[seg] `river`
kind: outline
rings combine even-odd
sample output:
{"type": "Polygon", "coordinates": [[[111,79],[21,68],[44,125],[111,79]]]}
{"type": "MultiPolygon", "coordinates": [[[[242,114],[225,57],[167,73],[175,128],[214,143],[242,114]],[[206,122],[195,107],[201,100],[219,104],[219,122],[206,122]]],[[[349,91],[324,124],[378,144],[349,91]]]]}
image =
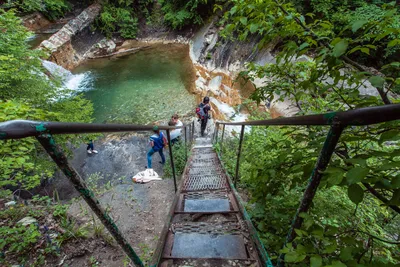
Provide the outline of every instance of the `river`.
{"type": "Polygon", "coordinates": [[[117,58],[92,59],[73,70],[73,74],[85,74],[85,78],[79,85],[77,89],[83,92],[85,97],[93,102],[94,108],[94,115],[95,121],[100,123],[111,122],[145,124],[170,118],[173,113],[186,114],[195,108],[195,97],[190,91],[195,82],[194,69],[189,57],[188,45],[180,45],[170,44],[168,45],[156,45],[133,54],[117,58]]]}

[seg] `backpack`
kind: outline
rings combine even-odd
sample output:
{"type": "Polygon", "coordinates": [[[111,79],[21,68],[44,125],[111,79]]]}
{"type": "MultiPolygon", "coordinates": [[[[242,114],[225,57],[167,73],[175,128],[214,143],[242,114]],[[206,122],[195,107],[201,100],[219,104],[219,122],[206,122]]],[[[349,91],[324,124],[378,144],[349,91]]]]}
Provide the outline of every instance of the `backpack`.
{"type": "Polygon", "coordinates": [[[205,111],[204,110],[204,109],[206,105],[202,103],[201,102],[197,108],[196,107],[196,112],[197,116],[201,119],[204,119],[207,115],[205,111]]]}
{"type": "Polygon", "coordinates": [[[161,131],[158,138],[154,138],[152,135],[151,139],[154,143],[153,149],[156,153],[157,152],[162,149],[165,145],[165,139],[166,139],[161,131]]]}

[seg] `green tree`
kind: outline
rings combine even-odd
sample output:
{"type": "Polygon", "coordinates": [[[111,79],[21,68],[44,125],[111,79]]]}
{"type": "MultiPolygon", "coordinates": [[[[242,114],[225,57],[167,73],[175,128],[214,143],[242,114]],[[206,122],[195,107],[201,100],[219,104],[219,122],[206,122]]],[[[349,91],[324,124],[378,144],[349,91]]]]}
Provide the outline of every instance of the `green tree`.
{"type": "Polygon", "coordinates": [[[0,10],[0,27],[1,31],[0,38],[0,99],[4,100],[6,99],[17,98],[28,101],[32,100],[36,103],[43,103],[49,98],[54,97],[56,90],[48,80],[46,76],[39,74],[44,72],[41,62],[40,57],[44,55],[40,50],[31,50],[26,43],[27,38],[32,34],[22,25],[20,20],[12,10],[7,12],[0,10]]]}
{"type": "MultiPolygon", "coordinates": [[[[4,12],[0,10],[0,58],[0,122],[19,119],[47,121],[91,122],[93,109],[91,102],[78,95],[74,96],[67,90],[60,90],[61,82],[54,77],[48,77],[42,67],[40,57],[43,53],[36,50],[30,50],[26,40],[30,33],[21,24],[20,19],[16,17],[13,11],[4,12]]],[[[32,188],[40,184],[41,180],[52,177],[55,167],[47,155],[42,150],[34,138],[3,141],[0,150],[1,154],[0,163],[0,186],[11,185],[26,188],[32,188]]],[[[65,143],[74,144],[86,141],[84,136],[60,136],[56,138],[66,147],[65,143]]]]}
{"type": "Polygon", "coordinates": [[[164,19],[165,23],[174,29],[181,29],[186,26],[195,24],[200,25],[204,23],[203,18],[209,16],[216,1],[198,0],[191,0],[187,1],[183,0],[159,0],[162,7],[162,11],[164,12],[164,19]]]}
{"type": "Polygon", "coordinates": [[[138,29],[138,21],[136,13],[133,6],[134,1],[128,0],[120,1],[104,0],[103,3],[103,8],[101,13],[96,23],[100,30],[109,38],[113,35],[112,34],[117,32],[124,38],[136,38],[137,33],[138,29]]]}
{"type": "Polygon", "coordinates": [[[69,3],[64,0],[10,0],[3,6],[6,7],[17,8],[18,11],[22,13],[32,13],[38,11],[42,13],[51,20],[55,20],[59,18],[64,16],[66,12],[70,11],[71,7],[69,3]]]}
{"type": "MultiPolygon", "coordinates": [[[[343,133],[329,167],[325,172],[312,209],[306,214],[302,214],[304,221],[302,228],[296,230],[295,247],[290,243],[281,250],[285,235],[289,228],[299,200],[310,176],[328,131],[327,127],[284,127],[252,128],[250,133],[245,136],[241,166],[242,181],[252,197],[252,216],[271,254],[276,257],[281,253],[285,253],[285,261],[291,266],[373,266],[389,263],[399,263],[398,242],[394,229],[400,225],[393,207],[399,207],[400,186],[398,179],[400,168],[399,121],[364,127],[349,127],[343,133]],[[378,200],[377,195],[385,201],[378,200]]],[[[337,33],[332,18],[318,14],[300,14],[291,3],[282,3],[273,0],[259,1],[247,1],[233,0],[231,7],[222,20],[225,25],[224,35],[232,37],[234,32],[242,41],[255,34],[262,36],[258,49],[273,41],[279,44],[276,64],[261,66],[251,63],[243,74],[249,80],[263,77],[264,84],[257,89],[252,98],[258,102],[269,100],[289,100],[298,107],[299,115],[321,113],[399,102],[391,97],[391,91],[400,84],[399,64],[393,56],[378,70],[371,70],[360,63],[361,59],[356,53],[363,55],[363,61],[376,61],[374,51],[391,47],[398,50],[396,37],[390,41],[385,38],[391,35],[397,36],[399,29],[393,28],[396,18],[397,7],[393,4],[381,5],[383,12],[379,19],[351,21],[337,33]],[[362,95],[359,89],[368,82],[376,89],[376,95],[362,95]],[[295,62],[302,54],[311,56],[308,62],[295,62]]],[[[223,154],[230,167],[235,156],[227,144],[223,154]]]]}

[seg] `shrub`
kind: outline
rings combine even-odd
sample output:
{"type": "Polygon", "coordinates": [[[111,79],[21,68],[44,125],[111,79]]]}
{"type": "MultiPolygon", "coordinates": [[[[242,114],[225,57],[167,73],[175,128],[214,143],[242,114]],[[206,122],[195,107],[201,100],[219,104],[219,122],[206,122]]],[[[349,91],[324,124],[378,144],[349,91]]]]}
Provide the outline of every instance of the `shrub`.
{"type": "Polygon", "coordinates": [[[16,0],[8,2],[11,7],[16,7],[20,12],[29,13],[35,12],[37,11],[42,12],[45,16],[51,20],[54,20],[58,18],[63,17],[66,12],[70,11],[71,7],[67,1],[63,0],[24,0],[14,1],[16,0]]]}
{"type": "Polygon", "coordinates": [[[103,9],[97,21],[97,24],[100,30],[109,38],[111,37],[114,32],[118,32],[123,38],[135,38],[137,34],[138,28],[138,22],[137,18],[133,16],[133,10],[128,7],[118,7],[108,4],[103,7],[103,9]]]}
{"type": "MultiPolygon", "coordinates": [[[[175,143],[172,148],[173,152],[175,169],[176,173],[177,176],[181,176],[184,170],[186,163],[185,151],[185,147],[184,142],[180,141],[176,143],[175,143]]],[[[169,158],[164,166],[164,176],[167,177],[171,177],[173,176],[172,171],[170,160],[169,158]]],[[[188,156],[189,158],[189,154],[188,152],[188,156]]]]}
{"type": "Polygon", "coordinates": [[[187,1],[177,0],[161,0],[160,3],[162,7],[164,14],[165,23],[174,29],[180,29],[187,25],[196,24],[203,24],[203,17],[209,14],[214,4],[214,1],[200,0],[191,0],[187,1]]]}

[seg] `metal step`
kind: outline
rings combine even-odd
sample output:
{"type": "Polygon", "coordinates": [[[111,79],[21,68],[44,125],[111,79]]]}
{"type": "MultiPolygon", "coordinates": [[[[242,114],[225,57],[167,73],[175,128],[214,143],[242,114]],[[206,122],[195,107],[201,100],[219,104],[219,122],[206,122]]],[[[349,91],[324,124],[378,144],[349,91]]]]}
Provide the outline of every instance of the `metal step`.
{"type": "Polygon", "coordinates": [[[214,174],[210,174],[212,175],[188,175],[183,185],[182,191],[192,191],[203,190],[222,189],[227,188],[227,183],[226,179],[224,175],[214,174]]]}
{"type": "Polygon", "coordinates": [[[249,231],[241,216],[239,206],[230,186],[228,180],[217,155],[211,145],[204,144],[210,139],[196,139],[197,145],[192,150],[190,160],[187,164],[187,169],[183,176],[183,181],[180,193],[177,197],[176,202],[169,225],[166,230],[160,265],[161,267],[184,266],[259,266],[258,256],[253,243],[250,239],[249,231]]]}

